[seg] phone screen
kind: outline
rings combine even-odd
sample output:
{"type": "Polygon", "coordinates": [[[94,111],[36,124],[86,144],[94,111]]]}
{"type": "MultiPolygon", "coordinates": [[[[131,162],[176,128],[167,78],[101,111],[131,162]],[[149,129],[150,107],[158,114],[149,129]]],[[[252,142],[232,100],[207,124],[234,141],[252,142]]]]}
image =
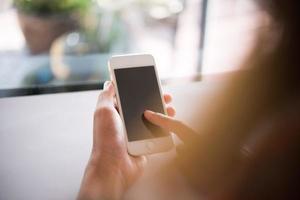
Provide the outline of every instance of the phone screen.
{"type": "Polygon", "coordinates": [[[168,135],[169,134],[157,126],[149,122],[145,119],[143,114],[145,110],[151,110],[155,112],[164,113],[164,111],[154,66],[144,66],[142,67],[126,68],[116,69],[114,70],[122,109],[125,123],[125,127],[127,132],[127,136],[129,141],[133,141],[149,139],[168,135]]]}

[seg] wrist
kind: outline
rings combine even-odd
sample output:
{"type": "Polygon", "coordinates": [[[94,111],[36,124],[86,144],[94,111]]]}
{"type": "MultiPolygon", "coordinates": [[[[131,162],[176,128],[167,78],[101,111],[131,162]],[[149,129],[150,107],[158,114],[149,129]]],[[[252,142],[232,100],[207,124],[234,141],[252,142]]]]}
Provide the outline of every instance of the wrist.
{"type": "Polygon", "coordinates": [[[121,198],[125,190],[121,180],[120,173],[118,170],[111,169],[109,166],[101,166],[106,164],[104,163],[92,162],[90,161],[86,168],[80,191],[78,198],[80,200],[107,200],[116,200],[121,198]]]}

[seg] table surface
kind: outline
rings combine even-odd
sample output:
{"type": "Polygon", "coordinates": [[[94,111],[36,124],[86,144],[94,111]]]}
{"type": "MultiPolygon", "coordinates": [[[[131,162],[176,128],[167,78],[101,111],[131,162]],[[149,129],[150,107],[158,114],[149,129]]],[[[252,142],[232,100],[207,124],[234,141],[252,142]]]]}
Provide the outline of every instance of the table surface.
{"type": "MultiPolygon", "coordinates": [[[[59,199],[75,199],[78,191],[85,166],[89,157],[92,140],[92,122],[94,109],[99,91],[89,91],[85,92],[80,92],[33,96],[8,98],[0,99],[0,164],[0,199],[8,199],[12,200],[27,199],[36,200],[59,199]]],[[[177,110],[177,118],[184,120],[187,124],[192,123],[194,107],[200,105],[210,102],[213,97],[214,92],[219,84],[208,82],[201,82],[181,84],[175,84],[163,87],[164,92],[171,93],[174,99],[173,104],[177,110]]],[[[132,191],[132,199],[147,199],[141,196],[141,190],[147,192],[148,187],[146,182],[143,187],[136,186],[132,191]]],[[[152,155],[150,161],[152,166],[167,154],[152,155]]],[[[151,166],[146,169],[150,170],[151,166]]]]}

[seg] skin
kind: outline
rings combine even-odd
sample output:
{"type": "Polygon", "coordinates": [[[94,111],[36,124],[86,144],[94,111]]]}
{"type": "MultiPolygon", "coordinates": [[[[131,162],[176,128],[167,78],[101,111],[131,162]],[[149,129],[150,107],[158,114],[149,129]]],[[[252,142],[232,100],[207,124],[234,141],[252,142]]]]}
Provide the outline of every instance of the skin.
{"type": "MultiPolygon", "coordinates": [[[[114,85],[110,82],[107,82],[104,87],[99,96],[97,106],[94,115],[93,140],[93,145],[91,155],[85,171],[78,197],[79,200],[120,199],[126,191],[142,174],[147,161],[145,156],[132,156],[127,153],[126,142],[121,118],[116,105],[114,85]]],[[[150,111],[145,111],[145,117],[151,122],[158,125],[167,130],[176,133],[181,138],[186,137],[179,134],[183,129],[185,130],[189,129],[182,123],[172,118],[175,114],[174,108],[167,106],[167,112],[168,116],[150,111]]],[[[170,95],[164,95],[164,100],[167,105],[173,100],[170,95]]]]}

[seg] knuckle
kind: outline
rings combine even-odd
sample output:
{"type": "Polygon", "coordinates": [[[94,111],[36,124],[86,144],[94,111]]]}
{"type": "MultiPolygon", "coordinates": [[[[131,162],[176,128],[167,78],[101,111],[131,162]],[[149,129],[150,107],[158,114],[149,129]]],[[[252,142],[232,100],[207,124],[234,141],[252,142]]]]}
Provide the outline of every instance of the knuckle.
{"type": "Polygon", "coordinates": [[[168,130],[169,129],[173,129],[174,125],[174,121],[168,118],[165,118],[164,121],[164,123],[168,130]]]}
{"type": "Polygon", "coordinates": [[[183,122],[179,120],[175,120],[177,119],[173,120],[174,126],[178,129],[180,129],[185,126],[183,122]]]}
{"type": "Polygon", "coordinates": [[[113,108],[112,108],[109,106],[103,106],[99,107],[95,110],[94,115],[95,119],[96,118],[103,116],[108,116],[113,114],[113,108]]]}
{"type": "Polygon", "coordinates": [[[111,92],[108,90],[101,90],[99,93],[98,97],[105,97],[110,96],[111,92]]]}
{"type": "Polygon", "coordinates": [[[105,91],[101,91],[98,96],[98,100],[100,100],[106,97],[107,96],[107,92],[105,91]]]}
{"type": "Polygon", "coordinates": [[[101,91],[100,91],[98,96],[99,98],[103,96],[105,93],[105,91],[103,90],[101,91]]]}

